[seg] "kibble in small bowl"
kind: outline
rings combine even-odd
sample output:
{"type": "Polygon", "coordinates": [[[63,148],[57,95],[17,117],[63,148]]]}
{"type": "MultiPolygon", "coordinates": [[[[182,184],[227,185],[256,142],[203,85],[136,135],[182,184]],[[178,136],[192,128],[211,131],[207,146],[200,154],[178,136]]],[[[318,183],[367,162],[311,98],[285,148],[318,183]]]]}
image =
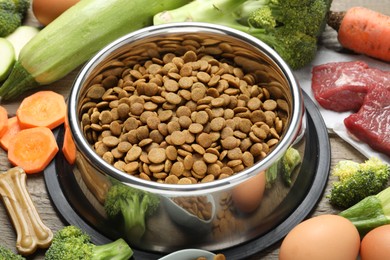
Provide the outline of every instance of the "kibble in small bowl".
{"type": "MultiPolygon", "coordinates": [[[[226,210],[237,213],[234,204],[229,197],[232,190],[242,182],[264,171],[279,159],[293,142],[301,129],[303,106],[300,90],[289,68],[273,50],[263,43],[243,33],[221,26],[199,23],[180,23],[147,28],[125,36],[109,45],[88,62],[75,81],[69,101],[69,121],[78,151],[95,169],[98,174],[136,188],[174,201],[186,198],[212,196],[216,210],[226,210]]],[[[174,224],[162,202],[157,212],[150,216],[150,226],[140,240],[129,242],[144,249],[168,251],[179,245],[183,247],[194,246],[216,249],[241,243],[247,236],[236,237],[238,232],[232,232],[216,241],[212,229],[202,241],[193,241],[186,229],[174,224]],[[164,241],[155,239],[166,232],[174,234],[164,241]]],[[[213,227],[222,227],[226,219],[234,221],[235,216],[225,212],[224,216],[213,213],[213,227]],[[227,218],[221,222],[220,216],[227,218]]],[[[251,220],[242,227],[244,233],[257,225],[259,220],[251,220]]]]}

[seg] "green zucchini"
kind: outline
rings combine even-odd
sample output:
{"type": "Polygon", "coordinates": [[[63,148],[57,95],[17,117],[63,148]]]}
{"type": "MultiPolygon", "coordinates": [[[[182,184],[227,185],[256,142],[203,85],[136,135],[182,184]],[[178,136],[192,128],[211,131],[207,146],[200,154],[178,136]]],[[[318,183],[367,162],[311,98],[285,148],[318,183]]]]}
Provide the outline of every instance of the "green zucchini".
{"type": "Polygon", "coordinates": [[[0,38],[0,55],[1,59],[0,64],[0,82],[1,82],[7,78],[9,73],[11,70],[14,63],[16,59],[16,57],[13,45],[8,40],[4,38],[0,38]]]}
{"type": "Polygon", "coordinates": [[[153,16],[161,11],[177,8],[189,2],[189,0],[166,0],[162,1],[148,0],[82,0],[70,8],[55,20],[43,29],[23,47],[11,73],[0,89],[1,100],[7,100],[15,98],[27,90],[42,85],[49,84],[60,79],[92,57],[96,52],[112,41],[130,32],[153,24],[153,16]]]}

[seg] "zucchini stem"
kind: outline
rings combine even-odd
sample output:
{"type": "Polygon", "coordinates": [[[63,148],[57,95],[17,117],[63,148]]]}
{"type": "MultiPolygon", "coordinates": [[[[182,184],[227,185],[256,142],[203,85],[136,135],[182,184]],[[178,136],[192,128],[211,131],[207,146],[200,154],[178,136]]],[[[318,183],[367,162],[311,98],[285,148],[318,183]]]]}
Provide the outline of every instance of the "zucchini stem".
{"type": "Polygon", "coordinates": [[[25,69],[19,61],[16,61],[14,66],[10,74],[7,79],[0,88],[0,102],[13,99],[20,95],[22,93],[30,89],[37,87],[39,84],[35,80],[31,74],[25,69]]]}

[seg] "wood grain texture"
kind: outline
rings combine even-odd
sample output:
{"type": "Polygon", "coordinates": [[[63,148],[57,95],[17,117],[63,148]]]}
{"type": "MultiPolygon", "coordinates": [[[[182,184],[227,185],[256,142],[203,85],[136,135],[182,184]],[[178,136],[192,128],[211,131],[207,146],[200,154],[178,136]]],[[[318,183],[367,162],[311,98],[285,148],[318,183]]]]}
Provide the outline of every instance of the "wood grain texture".
{"type": "MultiPolygon", "coordinates": [[[[42,174],[28,175],[27,186],[37,210],[45,224],[54,232],[62,227],[66,224],[57,213],[49,198],[42,174]]],[[[331,154],[331,166],[335,165],[339,160],[348,159],[360,162],[366,159],[361,154],[348,144],[335,135],[330,134],[331,154]]],[[[390,15],[390,7],[389,0],[380,0],[376,1],[362,0],[334,0],[332,6],[332,10],[338,11],[345,10],[349,7],[356,6],[365,6],[381,12],[390,15]]],[[[16,237],[15,232],[5,209],[4,205],[0,202],[0,244],[4,245],[16,252],[15,245],[16,237]]],[[[48,86],[40,87],[43,89],[52,89],[67,97],[73,82],[80,68],[78,68],[64,78],[48,86]]],[[[330,178],[326,187],[322,198],[309,216],[313,216],[330,213],[337,213],[337,210],[331,207],[326,197],[333,179],[330,178]]],[[[336,49],[340,48],[337,39],[337,35],[331,28],[327,28],[321,39],[327,48],[336,49]]],[[[280,243],[278,243],[273,246],[253,257],[250,259],[278,259],[278,250],[280,243]]],[[[11,115],[14,115],[19,104],[23,97],[30,93],[25,93],[19,99],[9,103],[1,104],[7,108],[11,115]]],[[[0,170],[5,171],[11,166],[8,162],[6,153],[0,149],[0,170]]],[[[28,257],[28,259],[44,259],[44,250],[39,249],[36,253],[28,257]]],[[[30,10],[30,12],[25,23],[31,25],[38,25],[30,10]]]]}

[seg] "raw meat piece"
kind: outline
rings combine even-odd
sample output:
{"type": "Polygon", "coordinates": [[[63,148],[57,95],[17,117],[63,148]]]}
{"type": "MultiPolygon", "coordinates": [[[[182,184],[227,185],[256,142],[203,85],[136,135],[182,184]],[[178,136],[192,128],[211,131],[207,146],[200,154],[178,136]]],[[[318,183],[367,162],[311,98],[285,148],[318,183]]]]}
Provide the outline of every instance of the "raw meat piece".
{"type": "Polygon", "coordinates": [[[365,63],[361,61],[353,61],[349,62],[336,62],[315,66],[312,71],[312,88],[314,96],[318,103],[323,107],[327,109],[339,112],[348,111],[357,111],[363,103],[364,98],[369,89],[373,87],[382,87],[386,85],[390,79],[390,72],[377,69],[371,68],[365,63]]]}
{"type": "Polygon", "coordinates": [[[349,132],[363,142],[367,143],[372,148],[389,156],[390,156],[390,84],[386,87],[378,87],[370,89],[365,98],[362,106],[359,111],[344,119],[344,123],[349,132]]]}

